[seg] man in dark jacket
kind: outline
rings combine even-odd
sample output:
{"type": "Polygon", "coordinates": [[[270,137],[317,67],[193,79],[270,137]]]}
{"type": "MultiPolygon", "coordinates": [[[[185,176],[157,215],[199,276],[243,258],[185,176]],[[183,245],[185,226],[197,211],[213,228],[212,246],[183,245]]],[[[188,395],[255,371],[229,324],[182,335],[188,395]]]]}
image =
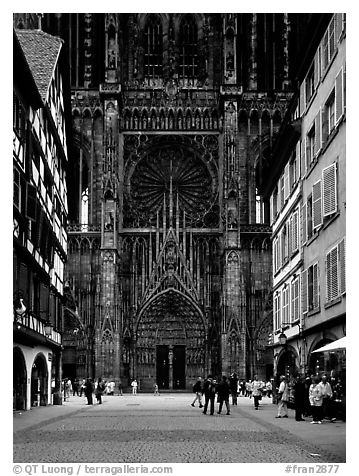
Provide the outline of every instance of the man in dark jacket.
{"type": "Polygon", "coordinates": [[[219,410],[217,413],[220,414],[222,409],[223,403],[225,403],[227,410],[226,416],[230,414],[229,399],[230,388],[227,381],[227,377],[222,375],[222,379],[220,383],[218,384],[217,389],[218,394],[219,410]]]}
{"type": "Polygon", "coordinates": [[[214,405],[216,389],[215,383],[214,383],[211,375],[209,375],[204,383],[203,390],[203,391],[205,398],[205,403],[203,413],[206,414],[207,412],[208,404],[210,401],[210,415],[214,415],[214,405]]]}
{"type": "Polygon", "coordinates": [[[297,375],[294,386],[294,396],[295,416],[295,420],[298,421],[305,421],[303,418],[303,414],[305,410],[305,406],[307,395],[307,393],[303,379],[301,375],[297,375]]]}
{"type": "Polygon", "coordinates": [[[191,404],[191,406],[195,407],[195,403],[198,399],[199,404],[199,408],[201,408],[203,407],[202,402],[202,381],[201,377],[198,377],[197,381],[193,386],[193,391],[196,395],[194,400],[191,404]]]}
{"type": "Polygon", "coordinates": [[[237,399],[238,383],[238,379],[236,373],[233,373],[230,378],[229,380],[229,384],[232,397],[232,405],[237,405],[237,399]]]}

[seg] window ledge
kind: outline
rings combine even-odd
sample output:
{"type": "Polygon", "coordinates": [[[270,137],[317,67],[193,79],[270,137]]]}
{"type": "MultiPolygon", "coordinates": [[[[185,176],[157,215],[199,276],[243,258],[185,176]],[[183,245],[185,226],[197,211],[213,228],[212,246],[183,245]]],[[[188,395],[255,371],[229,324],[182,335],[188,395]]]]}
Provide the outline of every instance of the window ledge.
{"type": "Polygon", "coordinates": [[[316,314],[320,313],[320,306],[317,307],[309,311],[308,312],[307,317],[310,317],[316,314]]]}
{"type": "MultiPolygon", "coordinates": [[[[326,222],[322,225],[322,228],[323,230],[327,228],[340,214],[340,212],[338,211],[333,214],[333,215],[328,218],[327,218],[326,222]]],[[[324,219],[326,218],[325,216],[324,219]]]]}
{"type": "Polygon", "coordinates": [[[306,245],[307,246],[311,245],[311,243],[315,241],[315,240],[319,235],[319,231],[318,229],[314,231],[312,236],[307,240],[306,245]]]}
{"type": "Polygon", "coordinates": [[[342,301],[342,297],[340,296],[336,298],[331,301],[324,304],[324,308],[326,309],[331,307],[341,302],[342,301]]]}

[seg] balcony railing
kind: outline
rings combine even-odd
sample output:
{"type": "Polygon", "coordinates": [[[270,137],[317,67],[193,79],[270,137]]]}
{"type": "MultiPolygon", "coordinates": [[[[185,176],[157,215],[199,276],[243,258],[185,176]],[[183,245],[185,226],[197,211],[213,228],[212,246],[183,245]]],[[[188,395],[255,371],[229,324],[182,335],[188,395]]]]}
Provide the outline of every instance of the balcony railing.
{"type": "Polygon", "coordinates": [[[51,340],[57,344],[61,346],[61,334],[53,329],[51,330],[51,334],[47,334],[45,331],[46,322],[43,320],[37,317],[30,311],[26,311],[21,315],[14,311],[14,322],[20,330],[22,326],[26,329],[29,329],[51,340]]]}

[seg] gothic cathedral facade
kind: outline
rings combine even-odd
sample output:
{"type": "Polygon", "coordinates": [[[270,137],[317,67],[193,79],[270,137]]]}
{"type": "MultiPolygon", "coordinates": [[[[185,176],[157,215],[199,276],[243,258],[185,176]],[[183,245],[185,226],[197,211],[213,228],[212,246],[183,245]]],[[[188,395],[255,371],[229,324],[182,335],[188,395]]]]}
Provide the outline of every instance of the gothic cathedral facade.
{"type": "Polygon", "coordinates": [[[240,378],[250,378],[257,372],[262,379],[271,377],[273,361],[267,346],[272,324],[271,279],[272,265],[268,203],[262,200],[258,169],[269,156],[273,138],[279,129],[291,96],[292,66],[297,39],[306,15],[276,14],[44,14],[41,28],[63,38],[68,52],[71,90],[72,132],[68,178],[69,197],[68,260],[65,268],[66,290],[82,325],[65,329],[64,373],[72,377],[104,377],[126,382],[137,377],[143,389],[152,388],[155,380],[162,389],[189,389],[198,376],[236,372],[240,378]]]}

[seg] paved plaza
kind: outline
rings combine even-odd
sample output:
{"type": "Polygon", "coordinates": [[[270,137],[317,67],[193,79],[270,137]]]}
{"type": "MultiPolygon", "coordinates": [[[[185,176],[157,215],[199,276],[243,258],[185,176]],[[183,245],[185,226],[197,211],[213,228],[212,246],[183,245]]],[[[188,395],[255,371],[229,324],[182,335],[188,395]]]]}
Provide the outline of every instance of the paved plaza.
{"type": "Polygon", "coordinates": [[[72,397],[62,405],[35,408],[27,412],[14,412],[13,462],[22,463],[77,463],[81,462],[96,463],[167,463],[312,463],[345,463],[345,422],[339,421],[334,423],[326,422],[321,425],[311,425],[308,417],[305,422],[295,422],[294,411],[289,410],[289,419],[275,419],[276,407],[269,398],[264,397],[258,412],[253,409],[253,400],[242,396],[238,400],[238,406],[231,406],[231,415],[204,415],[198,407],[191,407],[192,394],[178,393],[166,393],[159,396],[146,394],[115,396],[104,396],[102,405],[87,406],[84,397],[72,397]]]}

